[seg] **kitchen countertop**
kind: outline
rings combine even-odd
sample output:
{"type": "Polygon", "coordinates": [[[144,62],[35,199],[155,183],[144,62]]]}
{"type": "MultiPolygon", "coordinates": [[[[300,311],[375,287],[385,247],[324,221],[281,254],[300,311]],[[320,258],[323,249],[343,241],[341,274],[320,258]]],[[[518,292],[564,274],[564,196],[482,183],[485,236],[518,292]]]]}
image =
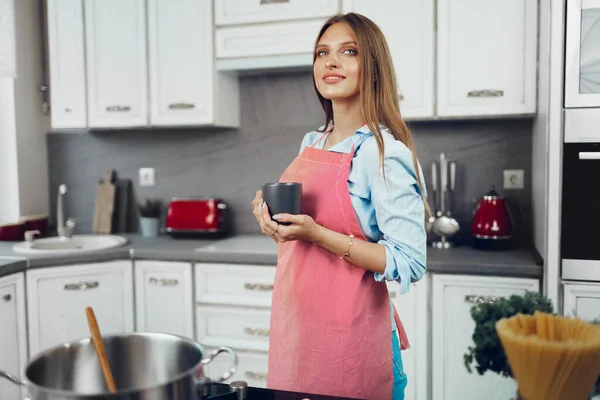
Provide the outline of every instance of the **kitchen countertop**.
{"type": "MultiPolygon", "coordinates": [[[[141,259],[152,260],[227,263],[275,266],[277,258],[277,245],[271,238],[258,234],[244,234],[222,239],[174,239],[169,236],[160,236],[156,238],[144,238],[138,234],[124,234],[129,241],[126,245],[116,248],[73,255],[33,255],[16,253],[11,249],[15,242],[0,242],[0,277],[27,269],[106,261],[118,259],[141,259]]],[[[448,249],[439,249],[429,248],[427,266],[429,273],[442,273],[542,278],[543,267],[537,263],[532,250],[518,249],[503,251],[489,251],[477,250],[467,246],[448,249]]]]}

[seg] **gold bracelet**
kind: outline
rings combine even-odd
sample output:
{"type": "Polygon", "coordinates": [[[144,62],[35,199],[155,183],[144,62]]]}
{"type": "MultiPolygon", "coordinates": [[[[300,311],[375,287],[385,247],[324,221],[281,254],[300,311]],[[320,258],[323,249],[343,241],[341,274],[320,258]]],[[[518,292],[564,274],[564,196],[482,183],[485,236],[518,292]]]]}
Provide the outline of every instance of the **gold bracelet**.
{"type": "Polygon", "coordinates": [[[347,258],[350,256],[349,252],[351,247],[353,244],[353,240],[354,236],[351,234],[350,233],[349,238],[348,248],[346,251],[341,257],[340,255],[340,259],[347,258]]]}

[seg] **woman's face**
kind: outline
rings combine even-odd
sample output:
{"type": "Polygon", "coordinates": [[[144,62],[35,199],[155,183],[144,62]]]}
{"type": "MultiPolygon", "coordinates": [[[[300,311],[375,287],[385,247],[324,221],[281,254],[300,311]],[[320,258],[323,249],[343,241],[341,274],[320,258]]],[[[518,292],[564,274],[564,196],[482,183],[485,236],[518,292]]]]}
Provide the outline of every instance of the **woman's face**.
{"type": "Polygon", "coordinates": [[[342,101],[357,100],[359,93],[359,80],[360,70],[358,54],[358,47],[354,34],[348,25],[344,23],[336,23],[328,28],[321,37],[315,50],[316,56],[313,68],[314,79],[318,90],[324,98],[334,101],[342,101]]]}

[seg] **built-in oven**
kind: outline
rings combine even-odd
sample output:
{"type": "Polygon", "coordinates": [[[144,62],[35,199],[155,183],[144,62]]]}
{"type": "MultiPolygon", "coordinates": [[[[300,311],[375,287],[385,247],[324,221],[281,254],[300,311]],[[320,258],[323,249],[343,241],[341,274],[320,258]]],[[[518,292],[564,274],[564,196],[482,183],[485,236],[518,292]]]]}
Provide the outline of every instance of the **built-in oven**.
{"type": "Polygon", "coordinates": [[[561,220],[561,241],[562,279],[571,280],[600,281],[600,109],[587,109],[583,110],[565,110],[565,139],[563,144],[561,220]]]}

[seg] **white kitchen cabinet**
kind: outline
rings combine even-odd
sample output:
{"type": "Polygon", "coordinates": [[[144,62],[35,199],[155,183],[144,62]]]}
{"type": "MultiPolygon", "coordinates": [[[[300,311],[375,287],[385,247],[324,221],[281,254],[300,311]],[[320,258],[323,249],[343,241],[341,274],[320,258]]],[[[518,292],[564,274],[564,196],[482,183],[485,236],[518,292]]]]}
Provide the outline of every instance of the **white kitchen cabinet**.
{"type": "Polygon", "coordinates": [[[292,20],[316,18],[325,18],[339,12],[339,7],[340,0],[232,0],[219,0],[215,2],[215,23],[217,26],[280,21],[285,22],[292,20]]]}
{"type": "Polygon", "coordinates": [[[537,0],[438,0],[437,11],[437,114],[442,117],[520,114],[534,114],[536,107],[537,19],[537,0]]]}
{"type": "MultiPolygon", "coordinates": [[[[7,372],[17,377],[21,377],[28,358],[27,349],[26,319],[25,310],[26,299],[25,296],[25,282],[23,273],[19,273],[0,278],[0,370],[7,372]]],[[[5,379],[0,379],[0,399],[20,399],[26,391],[21,392],[20,387],[5,379]]]]}
{"type": "Polygon", "coordinates": [[[188,0],[174,2],[166,0],[148,0],[148,50],[150,113],[149,119],[152,126],[209,125],[239,127],[239,106],[230,106],[239,103],[239,84],[236,76],[225,73],[215,73],[214,60],[214,43],[212,1],[188,0]]]}
{"type": "Polygon", "coordinates": [[[430,118],[434,116],[434,41],[434,0],[415,1],[411,0],[392,1],[388,0],[344,0],[344,12],[356,12],[364,15],[374,21],[381,29],[387,40],[396,73],[400,103],[400,107],[403,118],[408,119],[430,118]]]}
{"type": "Polygon", "coordinates": [[[131,261],[123,260],[88,264],[27,270],[27,279],[29,348],[32,355],[56,345],[90,336],[85,310],[88,306],[93,308],[102,334],[130,332],[134,331],[132,265],[131,261]]]}
{"type": "Polygon", "coordinates": [[[429,386],[428,382],[429,370],[429,351],[428,346],[429,324],[428,301],[430,281],[430,275],[426,274],[420,281],[411,284],[410,292],[400,295],[399,286],[396,282],[387,282],[391,299],[399,315],[408,337],[410,345],[408,349],[402,351],[403,366],[409,382],[405,394],[405,399],[424,400],[429,400],[429,386]]]}
{"type": "Polygon", "coordinates": [[[193,309],[194,305],[193,296],[192,264],[188,262],[172,262],[136,260],[134,263],[135,287],[136,331],[145,332],[160,332],[173,334],[191,338],[194,338],[193,309]]]}
{"type": "Polygon", "coordinates": [[[432,379],[432,400],[478,400],[483,398],[491,400],[505,400],[514,397],[517,389],[516,381],[488,372],[482,376],[475,371],[471,374],[465,369],[463,357],[468,347],[473,345],[472,337],[475,325],[470,314],[472,306],[482,301],[493,301],[496,296],[506,297],[514,294],[523,295],[527,291],[539,291],[539,281],[536,279],[434,274],[432,278],[432,322],[431,326],[432,342],[431,354],[435,357],[431,365],[432,379]]]}
{"type": "Polygon", "coordinates": [[[85,18],[87,81],[88,95],[88,122],[90,128],[105,128],[147,126],[148,122],[148,104],[146,14],[145,0],[85,0],[85,18]]]}
{"type": "Polygon", "coordinates": [[[582,282],[563,282],[563,314],[567,316],[575,316],[590,321],[600,318],[600,283],[582,282]]]}
{"type": "Polygon", "coordinates": [[[49,85],[51,124],[54,129],[75,128],[87,128],[87,107],[84,22],[83,0],[62,1],[58,0],[47,0],[47,28],[49,59],[49,85]]]}
{"type": "Polygon", "coordinates": [[[600,0],[571,0],[566,2],[565,56],[565,108],[594,107],[600,107],[600,65],[598,61],[600,45],[600,0]]]}
{"type": "MultiPolygon", "coordinates": [[[[256,387],[265,387],[267,379],[271,300],[276,268],[268,265],[263,266],[257,265],[199,263],[195,265],[196,325],[196,340],[206,346],[209,351],[221,346],[230,346],[238,352],[239,362],[238,372],[229,380],[241,379],[256,387]]],[[[231,360],[225,355],[220,356],[208,366],[208,373],[211,378],[215,379],[228,369],[231,360]]]]}
{"type": "MultiPolygon", "coordinates": [[[[262,388],[266,387],[268,372],[268,353],[264,352],[252,352],[235,350],[238,356],[238,367],[236,371],[226,382],[230,383],[237,380],[242,380],[247,382],[249,386],[262,388]]],[[[231,363],[231,359],[226,353],[218,356],[208,365],[207,374],[211,379],[216,380],[224,373],[229,370],[231,363]]]]}
{"type": "Polygon", "coordinates": [[[243,265],[230,264],[196,263],[195,268],[195,293],[197,304],[210,305],[245,306],[260,309],[271,307],[271,300],[276,270],[274,266],[243,265]]]}
{"type": "MultiPolygon", "coordinates": [[[[325,21],[323,18],[316,20],[304,20],[284,22],[278,22],[246,26],[236,26],[217,28],[215,33],[216,37],[216,59],[227,59],[249,57],[260,57],[306,55],[306,66],[312,65],[312,56],[316,39],[319,31],[325,21]]],[[[277,66],[273,64],[270,68],[277,66]]]]}

